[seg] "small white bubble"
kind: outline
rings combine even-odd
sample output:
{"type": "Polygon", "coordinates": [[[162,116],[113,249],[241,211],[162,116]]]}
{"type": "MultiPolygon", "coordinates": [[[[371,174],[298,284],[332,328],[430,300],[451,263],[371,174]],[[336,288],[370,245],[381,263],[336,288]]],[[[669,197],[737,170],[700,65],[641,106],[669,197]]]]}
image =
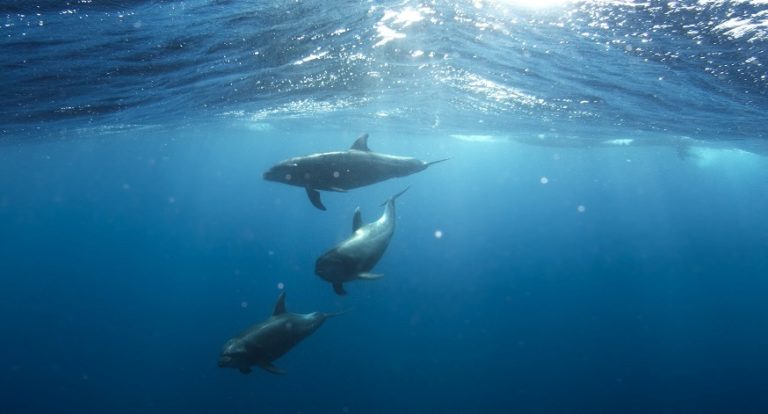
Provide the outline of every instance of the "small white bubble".
{"type": "Polygon", "coordinates": [[[333,173],[333,177],[335,178],[339,178],[340,174],[338,171],[334,171],[333,173]]]}
{"type": "Polygon", "coordinates": [[[443,236],[443,232],[439,229],[434,232],[434,237],[437,239],[441,239],[443,236]]]}
{"type": "Polygon", "coordinates": [[[248,302],[246,301],[242,301],[240,305],[242,309],[243,308],[247,308],[248,306],[248,302]]]}
{"type": "Polygon", "coordinates": [[[286,287],[285,286],[283,282],[279,282],[277,285],[277,287],[278,289],[282,290],[286,287]]]}
{"type": "Polygon", "coordinates": [[[170,204],[174,204],[176,201],[175,197],[172,196],[168,198],[168,203],[170,204]]]}
{"type": "Polygon", "coordinates": [[[270,256],[274,256],[275,254],[276,253],[272,250],[270,250],[266,253],[270,256]]]}
{"type": "Polygon", "coordinates": [[[586,207],[583,205],[578,205],[577,207],[577,211],[580,213],[584,213],[586,211],[586,207]]]}
{"type": "Polygon", "coordinates": [[[542,176],[540,179],[540,183],[545,185],[546,184],[550,181],[549,180],[546,176],[542,176]]]}

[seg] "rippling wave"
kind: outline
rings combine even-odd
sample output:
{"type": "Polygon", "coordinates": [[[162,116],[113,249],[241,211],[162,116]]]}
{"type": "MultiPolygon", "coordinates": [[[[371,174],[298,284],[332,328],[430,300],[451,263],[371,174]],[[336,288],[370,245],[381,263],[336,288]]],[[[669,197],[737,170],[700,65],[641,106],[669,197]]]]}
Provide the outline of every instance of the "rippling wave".
{"type": "Polygon", "coordinates": [[[531,8],[522,1],[339,2],[298,1],[77,1],[16,1],[0,5],[1,27],[2,106],[0,113],[4,135],[63,125],[148,125],[198,122],[202,119],[268,123],[333,116],[335,120],[355,120],[472,135],[476,130],[566,133],[584,136],[652,132],[708,139],[765,138],[763,123],[768,105],[768,83],[765,64],[768,35],[768,4],[762,1],[634,2],[578,1],[531,8]]]}

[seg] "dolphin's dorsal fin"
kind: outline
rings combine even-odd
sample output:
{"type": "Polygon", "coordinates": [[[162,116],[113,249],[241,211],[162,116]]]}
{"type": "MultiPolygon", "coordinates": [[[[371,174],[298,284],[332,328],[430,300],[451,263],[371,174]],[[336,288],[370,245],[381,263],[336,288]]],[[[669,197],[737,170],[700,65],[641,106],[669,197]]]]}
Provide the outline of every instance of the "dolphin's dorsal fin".
{"type": "Polygon", "coordinates": [[[370,151],[367,144],[368,134],[366,133],[356,139],[356,140],[351,147],[351,149],[362,151],[370,151]]]}
{"type": "Polygon", "coordinates": [[[275,305],[274,310],[272,315],[275,316],[281,314],[286,313],[285,300],[285,291],[282,291],[279,296],[275,305]]]}
{"type": "Polygon", "coordinates": [[[358,207],[357,207],[354,213],[353,218],[353,232],[356,232],[363,225],[360,208],[358,207]]]}

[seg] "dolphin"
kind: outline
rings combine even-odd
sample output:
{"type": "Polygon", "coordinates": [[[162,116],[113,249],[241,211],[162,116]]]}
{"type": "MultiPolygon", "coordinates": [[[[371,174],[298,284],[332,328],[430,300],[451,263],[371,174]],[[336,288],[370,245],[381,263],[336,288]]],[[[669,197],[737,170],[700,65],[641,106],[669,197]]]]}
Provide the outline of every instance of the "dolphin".
{"type": "Polygon", "coordinates": [[[426,162],[413,158],[377,153],[370,150],[367,143],[368,133],[358,137],[349,150],[342,151],[319,153],[293,158],[279,162],[262,175],[264,179],[305,188],[307,194],[312,204],[320,210],[326,210],[318,190],[342,192],[397,177],[402,177],[422,171],[431,165],[448,160],[444,159],[430,162],[426,162]]]}
{"type": "Polygon", "coordinates": [[[315,273],[323,279],[331,283],[335,292],[339,295],[347,295],[342,283],[354,280],[374,280],[383,276],[381,275],[369,273],[380,259],[387,248],[395,229],[395,200],[409,188],[406,189],[388,199],[385,203],[385,211],[379,219],[374,222],[363,225],[359,206],[355,211],[353,217],[353,234],[318,258],[315,265],[315,273]]]}
{"type": "Polygon", "coordinates": [[[285,291],[279,295],[271,317],[264,321],[250,327],[237,336],[227,341],[223,347],[218,360],[219,367],[237,368],[241,373],[246,374],[251,372],[251,366],[256,365],[274,374],[284,374],[282,370],[274,366],[272,362],[282,356],[301,341],[316,331],[324,322],[327,318],[339,315],[341,313],[330,313],[314,312],[306,314],[287,313],[285,305],[285,291]]]}

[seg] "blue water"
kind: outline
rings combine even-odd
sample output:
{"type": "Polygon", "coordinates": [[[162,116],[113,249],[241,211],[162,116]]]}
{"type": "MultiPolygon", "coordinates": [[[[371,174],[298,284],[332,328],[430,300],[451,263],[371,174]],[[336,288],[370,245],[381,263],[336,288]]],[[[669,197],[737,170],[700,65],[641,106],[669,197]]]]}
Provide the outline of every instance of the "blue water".
{"type": "Polygon", "coordinates": [[[768,111],[768,6],[757,1],[615,3],[575,2],[539,8],[515,1],[410,2],[84,1],[6,1],[0,4],[0,390],[0,412],[7,413],[641,413],[768,413],[768,136],[764,125],[768,111]],[[343,193],[323,193],[327,212],[314,209],[301,189],[262,180],[262,173],[279,160],[298,155],[345,149],[364,131],[373,150],[431,160],[451,158],[418,174],[343,193]],[[249,376],[215,364],[224,341],[269,316],[281,287],[286,291],[289,312],[345,311],[274,364],[288,372],[279,377],[256,368],[249,376]],[[379,217],[383,200],[410,185],[398,202],[397,230],[376,271],[382,280],[351,282],[342,298],[313,273],[315,258],[350,234],[354,208],[360,205],[365,222],[379,217]]]}

